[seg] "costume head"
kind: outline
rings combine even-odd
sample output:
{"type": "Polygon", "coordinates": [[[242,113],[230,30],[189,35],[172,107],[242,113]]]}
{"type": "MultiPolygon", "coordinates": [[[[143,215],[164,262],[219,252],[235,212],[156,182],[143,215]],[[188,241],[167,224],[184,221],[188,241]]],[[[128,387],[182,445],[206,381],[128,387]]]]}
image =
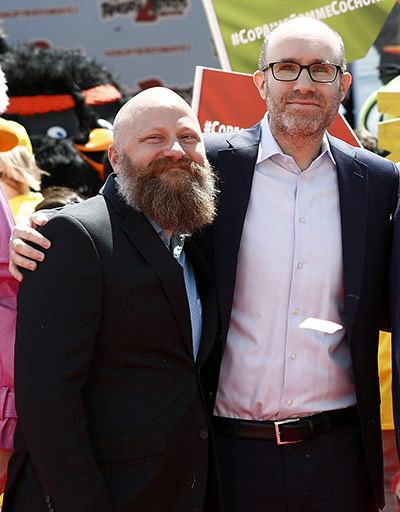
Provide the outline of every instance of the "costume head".
{"type": "Polygon", "coordinates": [[[108,70],[86,57],[80,50],[39,48],[29,45],[11,48],[0,56],[1,65],[6,75],[8,86],[9,104],[4,117],[18,122],[25,126],[32,142],[33,149],[38,165],[50,174],[42,180],[42,187],[55,186],[66,186],[74,189],[85,196],[95,195],[101,186],[103,175],[103,160],[107,147],[112,141],[111,123],[115,114],[123,102],[122,89],[108,70]]]}
{"type": "MultiPolygon", "coordinates": [[[[0,152],[8,151],[14,148],[18,143],[18,135],[13,124],[10,122],[0,117],[0,152]]],[[[7,87],[5,75],[0,67],[0,116],[5,111],[7,107],[9,102],[7,92],[8,87],[7,87]]]]}

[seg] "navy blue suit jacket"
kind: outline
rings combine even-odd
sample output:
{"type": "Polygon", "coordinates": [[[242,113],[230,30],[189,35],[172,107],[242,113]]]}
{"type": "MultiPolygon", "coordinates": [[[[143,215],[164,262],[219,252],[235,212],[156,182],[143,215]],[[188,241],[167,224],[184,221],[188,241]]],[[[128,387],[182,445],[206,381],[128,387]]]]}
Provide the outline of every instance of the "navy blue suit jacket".
{"type": "MultiPolygon", "coordinates": [[[[380,399],[377,362],[378,337],[381,324],[383,307],[388,296],[390,261],[393,230],[393,218],[397,200],[398,170],[392,162],[363,149],[355,148],[333,137],[329,137],[332,152],[337,165],[342,232],[345,305],[345,324],[350,348],[355,381],[358,409],[369,469],[378,503],[383,504],[383,479],[380,422],[380,399]]],[[[228,332],[236,274],[237,259],[245,216],[249,200],[260,139],[260,123],[249,129],[233,133],[204,135],[210,161],[219,175],[221,191],[218,216],[214,224],[203,233],[201,240],[202,246],[215,268],[223,338],[224,342],[228,332]]],[[[400,408],[396,399],[396,417],[400,419],[400,408]]],[[[210,399],[215,398],[211,389],[208,395],[210,399]]]]}

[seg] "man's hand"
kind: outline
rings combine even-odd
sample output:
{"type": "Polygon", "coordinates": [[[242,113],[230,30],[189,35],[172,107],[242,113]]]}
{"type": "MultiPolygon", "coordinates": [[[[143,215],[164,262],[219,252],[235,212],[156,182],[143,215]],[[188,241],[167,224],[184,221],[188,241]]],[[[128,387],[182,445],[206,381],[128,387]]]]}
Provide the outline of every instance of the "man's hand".
{"type": "Polygon", "coordinates": [[[20,223],[13,229],[9,244],[9,255],[10,259],[9,266],[9,270],[13,277],[22,283],[23,275],[18,268],[18,266],[32,271],[36,269],[37,265],[36,261],[43,261],[45,257],[44,253],[33,248],[27,242],[31,242],[46,249],[50,248],[51,244],[49,240],[39,233],[37,229],[46,223],[48,219],[44,212],[40,211],[34,213],[28,217],[27,221],[20,223]]]}
{"type": "Polygon", "coordinates": [[[5,486],[7,477],[7,470],[9,458],[10,458],[13,450],[0,448],[0,493],[4,491],[5,486]]]}

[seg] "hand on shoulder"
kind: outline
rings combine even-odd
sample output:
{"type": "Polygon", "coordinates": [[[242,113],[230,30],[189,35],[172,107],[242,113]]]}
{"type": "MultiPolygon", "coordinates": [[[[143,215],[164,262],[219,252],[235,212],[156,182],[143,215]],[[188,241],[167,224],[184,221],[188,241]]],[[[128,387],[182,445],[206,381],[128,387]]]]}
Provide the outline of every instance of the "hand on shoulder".
{"type": "Polygon", "coordinates": [[[9,243],[9,270],[13,277],[22,283],[23,275],[18,267],[34,271],[37,267],[37,261],[43,261],[45,257],[44,253],[32,247],[28,242],[33,243],[45,249],[50,248],[51,242],[36,230],[47,222],[48,218],[44,212],[38,211],[29,216],[25,221],[20,223],[15,226],[12,232],[9,243]]]}

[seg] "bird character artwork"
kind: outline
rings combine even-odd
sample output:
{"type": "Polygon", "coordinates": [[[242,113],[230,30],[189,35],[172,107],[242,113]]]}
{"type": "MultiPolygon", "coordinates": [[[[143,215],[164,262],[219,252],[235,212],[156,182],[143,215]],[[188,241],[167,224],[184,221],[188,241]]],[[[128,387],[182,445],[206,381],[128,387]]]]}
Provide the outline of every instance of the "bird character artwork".
{"type": "Polygon", "coordinates": [[[67,187],[75,190],[85,197],[93,196],[97,193],[104,179],[104,164],[107,147],[112,141],[112,123],[115,115],[126,99],[124,90],[110,71],[77,49],[43,48],[27,44],[14,47],[6,46],[0,56],[0,64],[6,76],[8,87],[9,103],[3,118],[18,122],[25,127],[31,139],[34,155],[39,166],[49,174],[42,177],[42,190],[48,187],[58,186],[67,187]]]}

